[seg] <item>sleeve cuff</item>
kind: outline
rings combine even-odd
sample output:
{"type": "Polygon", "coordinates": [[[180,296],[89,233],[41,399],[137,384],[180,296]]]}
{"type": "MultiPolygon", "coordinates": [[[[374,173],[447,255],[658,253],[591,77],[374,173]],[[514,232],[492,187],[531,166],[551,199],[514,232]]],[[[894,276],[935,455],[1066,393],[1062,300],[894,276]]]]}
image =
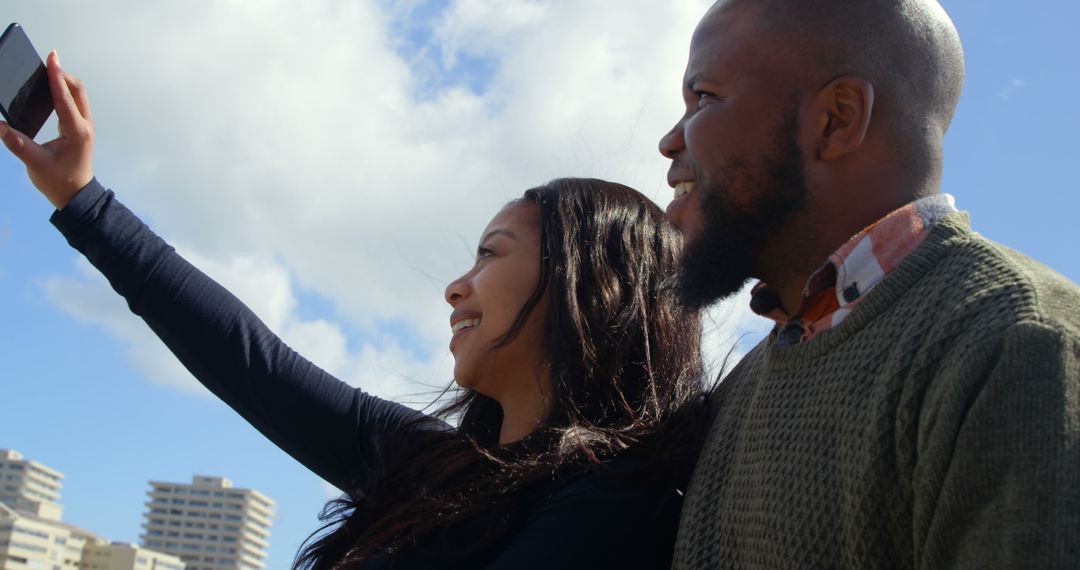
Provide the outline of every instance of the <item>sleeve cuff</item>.
{"type": "Polygon", "coordinates": [[[92,222],[97,216],[107,199],[112,193],[105,188],[97,179],[93,178],[90,182],[77,193],[67,205],[53,213],[50,218],[50,222],[67,237],[73,238],[78,229],[92,222]]]}

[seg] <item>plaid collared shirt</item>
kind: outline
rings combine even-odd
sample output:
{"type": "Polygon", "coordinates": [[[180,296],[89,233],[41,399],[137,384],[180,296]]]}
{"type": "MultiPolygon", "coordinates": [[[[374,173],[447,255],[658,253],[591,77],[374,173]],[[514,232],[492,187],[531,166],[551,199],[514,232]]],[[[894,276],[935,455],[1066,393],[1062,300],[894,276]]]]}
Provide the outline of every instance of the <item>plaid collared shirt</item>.
{"type": "Polygon", "coordinates": [[[808,341],[821,332],[837,325],[853,311],[866,294],[896,267],[901,260],[920,245],[936,222],[946,215],[957,211],[954,198],[948,194],[938,194],[920,199],[894,211],[853,237],[829,257],[827,262],[810,277],[803,291],[803,298],[800,308],[791,316],[783,310],[777,293],[761,281],[752,289],[750,306],[753,311],[777,322],[774,328],[779,346],[789,346],[808,341]]]}

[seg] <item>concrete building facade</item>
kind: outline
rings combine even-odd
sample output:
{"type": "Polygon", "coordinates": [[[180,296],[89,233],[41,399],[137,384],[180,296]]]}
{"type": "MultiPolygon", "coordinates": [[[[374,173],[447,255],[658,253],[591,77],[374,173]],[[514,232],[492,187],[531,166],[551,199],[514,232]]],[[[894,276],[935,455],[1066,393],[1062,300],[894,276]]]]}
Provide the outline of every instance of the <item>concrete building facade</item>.
{"type": "Polygon", "coordinates": [[[95,534],[71,525],[25,512],[18,511],[5,504],[0,504],[0,570],[76,570],[80,568],[83,550],[86,544],[105,540],[95,534]]]}
{"type": "Polygon", "coordinates": [[[0,502],[16,510],[33,514],[51,520],[61,521],[62,507],[59,505],[62,473],[39,463],[24,459],[20,453],[14,450],[0,449],[0,502]]]}
{"type": "Polygon", "coordinates": [[[97,534],[61,521],[62,508],[59,503],[62,473],[39,463],[25,459],[17,451],[0,449],[0,570],[185,570],[183,562],[177,557],[140,548],[131,544],[112,543],[97,534]]]}
{"type": "Polygon", "coordinates": [[[188,570],[260,570],[264,568],[275,502],[256,490],[235,488],[228,478],[195,475],[191,484],[152,481],[143,527],[142,543],[144,547],[175,555],[182,559],[188,570]]]}
{"type": "Polygon", "coordinates": [[[118,542],[89,544],[84,549],[81,570],[185,570],[185,564],[180,558],[176,556],[142,548],[134,544],[118,542]]]}

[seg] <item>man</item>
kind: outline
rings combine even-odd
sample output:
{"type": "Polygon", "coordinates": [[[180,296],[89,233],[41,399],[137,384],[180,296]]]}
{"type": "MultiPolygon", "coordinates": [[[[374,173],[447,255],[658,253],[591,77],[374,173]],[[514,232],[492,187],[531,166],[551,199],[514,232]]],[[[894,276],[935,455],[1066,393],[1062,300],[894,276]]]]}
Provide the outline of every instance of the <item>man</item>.
{"type": "Polygon", "coordinates": [[[950,19],[934,0],[719,0],[705,16],[693,36],[684,87],[686,113],[660,143],[677,196],[667,211],[687,240],[676,285],[685,303],[700,307],[736,292],[749,277],[761,280],[753,290],[752,309],[777,321],[775,329],[720,384],[711,398],[714,420],[686,496],[674,568],[1080,568],[1080,289],[1050,269],[972,232],[968,220],[939,189],[943,164],[942,142],[961,92],[965,67],[959,38],[950,19]]]}

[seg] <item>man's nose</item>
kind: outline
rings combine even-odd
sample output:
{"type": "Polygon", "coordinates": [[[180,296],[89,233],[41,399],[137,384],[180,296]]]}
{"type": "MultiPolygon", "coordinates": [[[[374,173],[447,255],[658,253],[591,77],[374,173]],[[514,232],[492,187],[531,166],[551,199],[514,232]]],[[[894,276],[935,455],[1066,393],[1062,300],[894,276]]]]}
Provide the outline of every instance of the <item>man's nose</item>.
{"type": "Polygon", "coordinates": [[[681,120],[666,134],[660,139],[659,146],[659,150],[662,155],[669,159],[673,159],[681,152],[685,149],[684,130],[681,120]]]}

